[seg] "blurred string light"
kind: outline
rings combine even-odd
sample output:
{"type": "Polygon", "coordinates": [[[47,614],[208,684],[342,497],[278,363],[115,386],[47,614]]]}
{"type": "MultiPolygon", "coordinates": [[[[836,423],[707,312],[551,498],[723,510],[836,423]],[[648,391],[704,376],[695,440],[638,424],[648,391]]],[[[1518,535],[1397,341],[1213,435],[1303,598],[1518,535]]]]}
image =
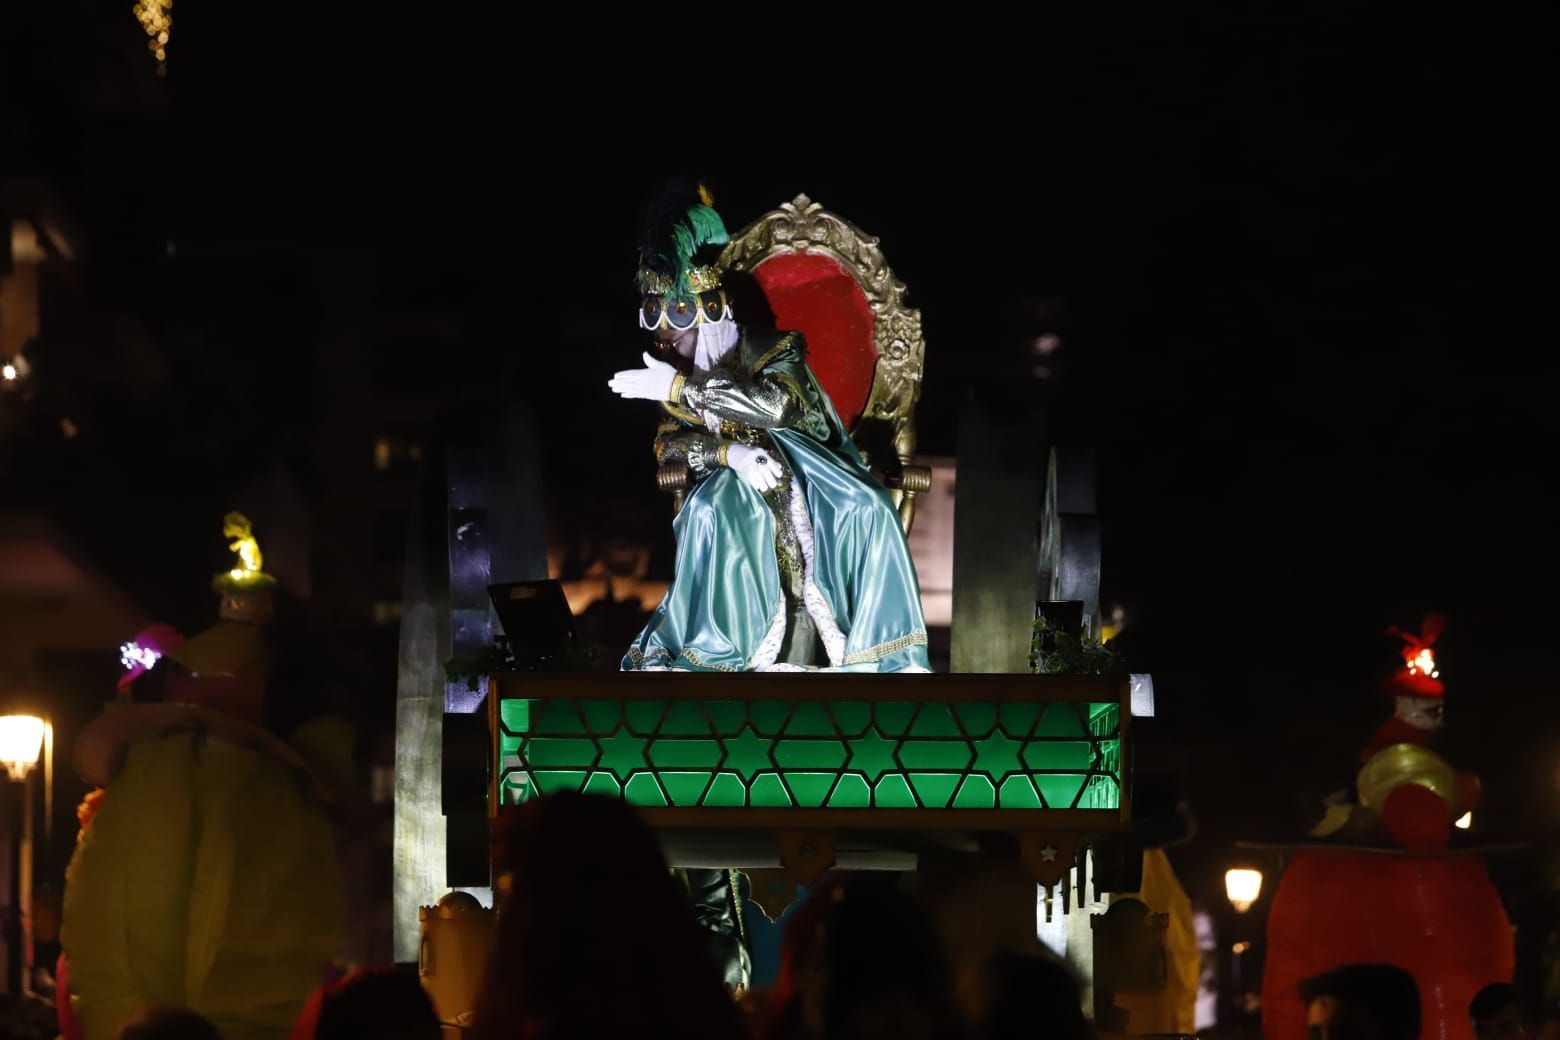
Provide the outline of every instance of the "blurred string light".
{"type": "Polygon", "coordinates": [[[13,388],[28,377],[30,366],[24,355],[19,353],[11,357],[7,358],[0,362],[0,386],[6,389],[13,388]]]}
{"type": "Polygon", "coordinates": [[[137,643],[132,641],[121,644],[121,666],[128,671],[138,668],[143,671],[152,668],[162,656],[156,649],[142,647],[137,643]]]}
{"type": "Polygon", "coordinates": [[[166,73],[166,48],[169,41],[173,20],[171,14],[173,0],[139,0],[132,9],[148,38],[148,48],[158,62],[159,76],[166,73]]]}
{"type": "Polygon", "coordinates": [[[1419,650],[1413,659],[1407,664],[1407,669],[1410,674],[1423,674],[1431,678],[1439,678],[1439,673],[1433,652],[1430,648],[1426,647],[1419,650]]]}
{"type": "Polygon", "coordinates": [[[1465,813],[1455,821],[1454,826],[1459,829],[1467,830],[1472,828],[1472,812],[1470,811],[1465,813]]]}

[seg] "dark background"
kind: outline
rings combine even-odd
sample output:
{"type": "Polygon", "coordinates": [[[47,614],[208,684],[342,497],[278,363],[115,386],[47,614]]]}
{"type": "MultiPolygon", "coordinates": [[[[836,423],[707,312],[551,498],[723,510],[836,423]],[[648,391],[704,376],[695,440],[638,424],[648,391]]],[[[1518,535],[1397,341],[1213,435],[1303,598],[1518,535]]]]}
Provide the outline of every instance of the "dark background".
{"type": "MultiPolygon", "coordinates": [[[[870,32],[736,10],[600,14],[601,25],[549,26],[462,4],[282,10],[250,4],[181,3],[162,77],[126,4],[32,1],[6,18],[0,173],[46,181],[91,242],[36,353],[30,396],[0,399],[0,495],[57,517],[153,616],[202,625],[205,578],[225,561],[215,519],[258,481],[279,480],[310,525],[315,681],[384,741],[393,712],[394,624],[369,624],[365,602],[393,601],[417,460],[397,454],[399,480],[342,497],[382,436],[426,452],[502,401],[529,400],[540,419],[552,539],[567,569],[614,540],[656,545],[655,569],[668,577],[670,530],[645,446],[652,417],[607,393],[606,378],[638,358],[632,282],[637,210],[660,175],[687,168],[705,174],[732,229],[802,191],[876,235],[926,320],[922,451],[953,455],[958,407],[972,397],[1043,404],[1057,439],[1099,450],[1106,600],[1125,606],[1130,663],[1155,675],[1161,712],[1144,737],[1185,775],[1202,835],[1175,855],[1195,899],[1214,901],[1236,837],[1293,834],[1318,816],[1318,798],[1351,779],[1357,752],[1389,707],[1375,684],[1398,660],[1384,627],[1444,611],[1450,758],[1486,778],[1481,832],[1546,842],[1560,806],[1550,504],[1555,323],[1543,315],[1558,272],[1552,21],[1519,10],[1449,15],[1433,4],[1366,17],[1275,12],[1193,20],[1143,16],[1038,25],[971,19],[870,32]],[[1048,331],[1063,341],[1049,378],[1036,379],[1031,343],[1048,331]]],[[[1516,858],[1507,894],[1528,890],[1516,858]]]]}

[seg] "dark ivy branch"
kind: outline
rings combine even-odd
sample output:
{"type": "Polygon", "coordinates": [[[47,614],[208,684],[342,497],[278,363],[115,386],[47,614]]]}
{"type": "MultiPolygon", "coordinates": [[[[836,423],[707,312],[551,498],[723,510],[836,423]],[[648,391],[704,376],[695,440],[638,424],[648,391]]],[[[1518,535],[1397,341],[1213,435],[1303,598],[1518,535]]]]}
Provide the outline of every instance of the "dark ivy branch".
{"type": "MultiPolygon", "coordinates": [[[[516,660],[507,641],[500,638],[477,652],[452,658],[444,663],[447,683],[464,682],[469,690],[475,692],[480,688],[481,680],[493,674],[524,670],[516,660]]],[[[561,671],[582,671],[591,669],[596,656],[592,649],[572,643],[564,647],[554,667],[561,671]]]]}
{"type": "Polygon", "coordinates": [[[1033,672],[1044,674],[1093,675],[1125,674],[1127,670],[1124,660],[1115,649],[1113,640],[1102,643],[1091,636],[1071,633],[1053,625],[1045,616],[1036,618],[1033,626],[1029,664],[1033,672]]]}
{"type": "Polygon", "coordinates": [[[446,680],[450,683],[465,682],[468,689],[474,692],[478,690],[482,679],[496,672],[503,672],[513,669],[513,662],[506,646],[494,642],[473,653],[454,657],[445,663],[446,680]]]}

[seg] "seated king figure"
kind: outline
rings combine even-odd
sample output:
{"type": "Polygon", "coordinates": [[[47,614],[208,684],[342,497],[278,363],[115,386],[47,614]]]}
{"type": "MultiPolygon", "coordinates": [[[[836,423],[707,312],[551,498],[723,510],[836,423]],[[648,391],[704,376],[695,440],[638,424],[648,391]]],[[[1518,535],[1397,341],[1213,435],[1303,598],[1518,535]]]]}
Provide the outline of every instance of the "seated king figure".
{"type": "Polygon", "coordinates": [[[807,364],[805,338],[797,331],[766,331],[737,323],[716,263],[729,235],[704,187],[674,181],[647,210],[639,257],[640,326],[653,334],[658,353],[643,353],[644,367],[618,372],[608,386],[623,398],[658,401],[665,416],[654,443],[657,460],[685,462],[694,486],[673,521],[676,549],[674,582],[621,663],[624,670],[748,671],[821,669],[868,672],[928,671],[927,639],[916,574],[898,512],[881,482],[869,471],[836,410],[807,364]]]}

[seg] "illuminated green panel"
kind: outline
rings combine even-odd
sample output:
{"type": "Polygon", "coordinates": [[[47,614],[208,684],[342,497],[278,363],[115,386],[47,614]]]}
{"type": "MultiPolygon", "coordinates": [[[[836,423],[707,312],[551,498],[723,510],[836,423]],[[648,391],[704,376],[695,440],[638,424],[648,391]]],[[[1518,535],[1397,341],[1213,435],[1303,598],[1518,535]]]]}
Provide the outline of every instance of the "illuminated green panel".
{"type": "Polygon", "coordinates": [[[992,781],[986,775],[972,774],[963,778],[953,802],[953,808],[973,808],[988,809],[996,807],[996,793],[992,781]]]}
{"type": "Polygon", "coordinates": [[[922,807],[929,808],[945,808],[962,777],[958,774],[923,772],[912,772],[907,775],[911,785],[922,807]]]}
{"type": "Polygon", "coordinates": [[[826,769],[836,773],[843,768],[848,756],[844,745],[836,740],[820,739],[799,739],[790,738],[780,740],[776,745],[774,752],[775,761],[783,767],[791,769],[826,769]]]}
{"type": "Polygon", "coordinates": [[[848,773],[839,777],[839,783],[829,798],[828,806],[838,808],[867,808],[871,806],[871,789],[863,776],[848,773]]]}
{"type": "Polygon", "coordinates": [[[680,806],[698,805],[706,790],[712,781],[715,774],[708,772],[679,772],[665,771],[660,774],[660,778],[671,798],[673,804],[680,806]]]}
{"type": "Polygon", "coordinates": [[[757,736],[749,726],[734,737],[726,739],[722,742],[726,752],[726,766],[737,774],[745,781],[751,781],[758,772],[775,768],[773,750],[776,742],[772,738],[768,739],[757,736]]]}
{"type": "Polygon", "coordinates": [[[588,776],[588,772],[584,770],[536,770],[537,785],[541,793],[548,794],[580,791],[588,776]]]}
{"type": "Polygon", "coordinates": [[[713,767],[719,764],[721,753],[719,742],[705,739],[672,739],[664,737],[655,740],[650,746],[649,757],[654,767],[661,769],[676,767],[713,767]]]}
{"type": "Polygon", "coordinates": [[[836,724],[823,703],[816,702],[797,703],[785,728],[786,735],[801,737],[834,737],[837,733],[836,724]]]}
{"type": "Polygon", "coordinates": [[[1033,778],[1046,804],[1051,807],[1062,808],[1074,808],[1086,777],[1079,774],[1034,774],[1033,778]]]}
{"type": "Polygon", "coordinates": [[[872,721],[871,705],[863,702],[833,702],[828,705],[828,709],[835,720],[841,734],[847,737],[859,736],[866,732],[872,721]]]}
{"type": "Polygon", "coordinates": [[[526,742],[523,750],[528,761],[534,766],[580,766],[591,767],[596,764],[596,747],[589,739],[573,738],[534,737],[526,742]]]}
{"type": "Polygon", "coordinates": [[[742,702],[724,701],[704,702],[705,710],[712,723],[716,735],[723,737],[736,735],[746,725],[747,719],[746,707],[742,702]]]}
{"type": "Polygon", "coordinates": [[[857,738],[849,741],[850,756],[847,762],[847,768],[861,772],[865,777],[878,777],[897,768],[894,752],[897,742],[884,737],[874,728],[857,738]]]}
{"type": "Polygon", "coordinates": [[[783,775],[787,785],[792,792],[797,805],[806,808],[817,808],[822,806],[837,778],[837,773],[799,772],[788,772],[783,775]]]}
{"type": "Polygon", "coordinates": [[[747,791],[740,777],[730,773],[720,773],[715,778],[708,793],[701,804],[711,807],[744,807],[747,791]]]}
{"type": "Polygon", "coordinates": [[[535,794],[567,790],[603,794],[648,807],[992,810],[1078,809],[1114,812],[1121,806],[1119,707],[1112,703],[786,701],[612,700],[541,698],[503,700],[499,712],[499,796],[504,804],[520,803],[535,794]]]}
{"type": "Polygon", "coordinates": [[[767,773],[757,776],[749,788],[750,804],[755,806],[774,807],[790,807],[792,804],[789,793],[777,773],[767,773]]]}
{"type": "Polygon", "coordinates": [[[592,774],[584,789],[583,794],[597,794],[609,797],[618,798],[622,797],[622,786],[608,773],[599,771],[592,774]]]}
{"type": "Polygon", "coordinates": [[[1004,781],[999,793],[1000,807],[1006,809],[1037,809],[1043,807],[1032,781],[1025,775],[1014,775],[1004,781]]]}
{"type": "Polygon", "coordinates": [[[666,798],[655,776],[649,773],[640,773],[629,780],[624,789],[624,797],[634,804],[644,806],[663,806],[667,804],[666,798]]]}
{"type": "Polygon", "coordinates": [[[874,793],[875,806],[888,809],[916,808],[918,804],[910,789],[907,779],[903,774],[890,774],[882,777],[876,785],[874,793]]]}

